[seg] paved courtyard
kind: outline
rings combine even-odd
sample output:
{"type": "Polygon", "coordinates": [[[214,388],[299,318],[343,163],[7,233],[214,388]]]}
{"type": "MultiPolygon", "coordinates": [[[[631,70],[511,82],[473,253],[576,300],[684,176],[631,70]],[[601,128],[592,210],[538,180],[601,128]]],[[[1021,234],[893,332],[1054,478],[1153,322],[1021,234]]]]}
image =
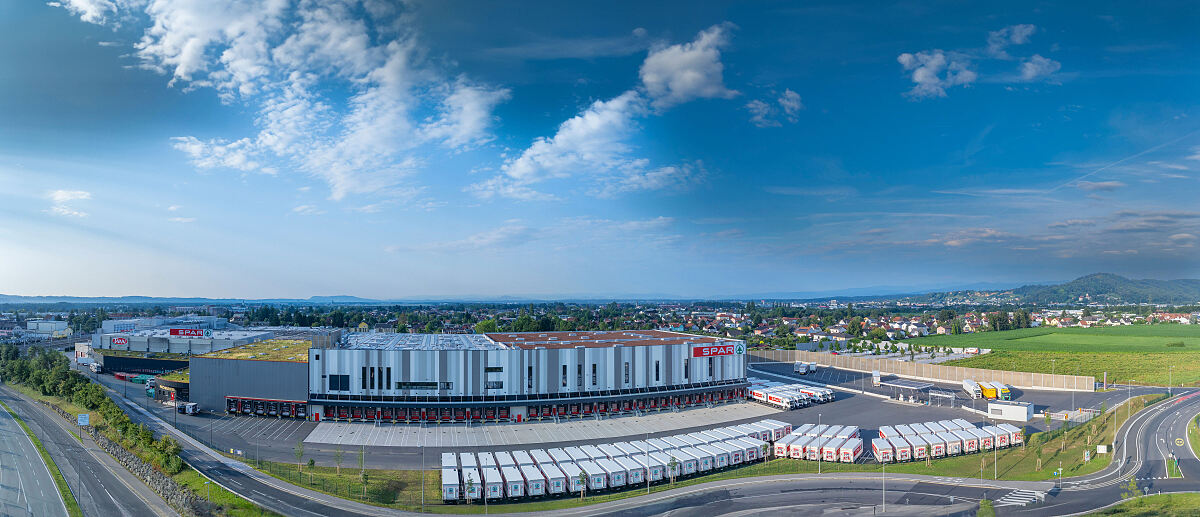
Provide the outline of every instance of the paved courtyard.
{"type": "Polygon", "coordinates": [[[473,425],[469,427],[465,424],[434,424],[426,425],[321,422],[305,439],[306,443],[335,445],[409,447],[481,447],[537,444],[542,448],[551,443],[607,439],[658,433],[700,426],[717,426],[723,423],[753,418],[777,418],[781,413],[777,410],[755,403],[744,402],[717,406],[712,408],[696,408],[673,412],[656,413],[642,416],[620,416],[598,420],[590,419],[565,421],[561,423],[547,422],[535,422],[473,425]]]}

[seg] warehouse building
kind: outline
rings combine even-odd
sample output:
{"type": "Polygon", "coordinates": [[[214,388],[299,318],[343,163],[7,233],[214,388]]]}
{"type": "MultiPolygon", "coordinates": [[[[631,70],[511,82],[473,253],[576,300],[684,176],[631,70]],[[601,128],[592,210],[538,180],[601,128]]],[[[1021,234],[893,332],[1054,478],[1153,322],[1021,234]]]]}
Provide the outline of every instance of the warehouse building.
{"type": "Polygon", "coordinates": [[[746,353],[742,341],[654,330],[473,334],[349,333],[333,347],[315,347],[295,341],[268,340],[191,358],[190,395],[204,409],[256,415],[305,416],[314,420],[357,420],[391,422],[521,421],[530,419],[563,418],[669,409],[744,399],[746,386],[746,353]]]}

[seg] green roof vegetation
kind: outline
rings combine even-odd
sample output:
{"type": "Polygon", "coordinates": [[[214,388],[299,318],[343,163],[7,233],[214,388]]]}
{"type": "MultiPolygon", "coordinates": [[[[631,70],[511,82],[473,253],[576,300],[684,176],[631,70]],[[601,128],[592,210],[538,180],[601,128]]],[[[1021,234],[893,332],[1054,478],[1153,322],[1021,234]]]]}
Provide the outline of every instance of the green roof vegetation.
{"type": "Polygon", "coordinates": [[[200,357],[228,359],[278,361],[284,361],[308,363],[308,350],[311,346],[311,340],[293,339],[270,339],[201,355],[200,357]]]}
{"type": "Polygon", "coordinates": [[[161,375],[157,376],[157,379],[171,381],[187,383],[190,382],[190,372],[188,368],[182,368],[184,369],[177,370],[161,375]]]}
{"type": "Polygon", "coordinates": [[[188,357],[186,354],[159,352],[153,352],[109,349],[93,349],[95,353],[106,356],[121,357],[149,358],[154,359],[184,359],[188,357]]]}

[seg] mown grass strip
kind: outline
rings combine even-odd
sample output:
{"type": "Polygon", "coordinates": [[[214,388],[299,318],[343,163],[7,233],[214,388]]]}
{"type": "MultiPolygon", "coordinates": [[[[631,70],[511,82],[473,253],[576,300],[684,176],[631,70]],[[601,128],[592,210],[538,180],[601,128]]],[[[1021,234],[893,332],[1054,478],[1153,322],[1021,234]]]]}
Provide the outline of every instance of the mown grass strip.
{"type": "Polygon", "coordinates": [[[34,445],[48,469],[56,485],[70,517],[83,516],[82,510],[66,482],[65,478],[40,440],[14,411],[1,400],[0,403],[4,408],[21,427],[34,445]]]}

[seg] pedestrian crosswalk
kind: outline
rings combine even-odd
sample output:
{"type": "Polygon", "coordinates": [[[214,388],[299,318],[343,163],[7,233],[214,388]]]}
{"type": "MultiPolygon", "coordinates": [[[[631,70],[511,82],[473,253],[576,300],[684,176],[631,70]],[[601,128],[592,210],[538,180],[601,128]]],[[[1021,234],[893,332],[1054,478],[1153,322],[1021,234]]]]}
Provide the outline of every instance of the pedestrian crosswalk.
{"type": "Polygon", "coordinates": [[[1024,506],[1040,499],[1040,493],[1027,490],[1014,490],[997,500],[993,505],[997,507],[1006,506],[1024,506]]]}

